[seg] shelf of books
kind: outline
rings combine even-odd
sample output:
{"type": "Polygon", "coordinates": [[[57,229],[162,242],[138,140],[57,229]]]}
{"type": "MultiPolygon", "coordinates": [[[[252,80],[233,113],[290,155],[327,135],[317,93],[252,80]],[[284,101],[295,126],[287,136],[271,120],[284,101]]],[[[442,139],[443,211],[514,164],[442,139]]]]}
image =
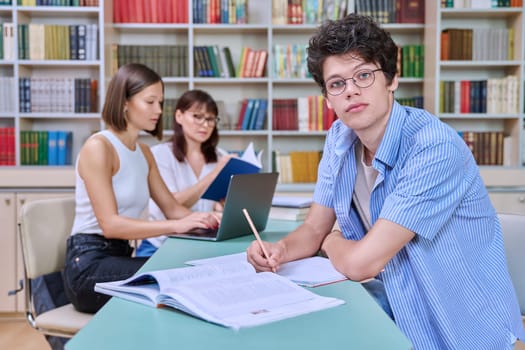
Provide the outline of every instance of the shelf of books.
{"type": "MultiPolygon", "coordinates": [[[[369,1],[324,1],[322,7],[315,1],[261,0],[224,2],[219,0],[206,1],[176,2],[179,7],[176,12],[169,0],[158,0],[154,9],[149,2],[137,1],[137,6],[120,7],[121,0],[114,0],[112,11],[114,23],[105,41],[111,46],[110,67],[114,70],[127,61],[138,60],[146,63],[161,73],[166,84],[167,105],[164,114],[166,135],[171,136],[173,106],[178,96],[187,89],[197,88],[207,90],[219,103],[221,147],[232,151],[243,150],[249,142],[253,142],[256,148],[264,151],[263,170],[281,172],[279,189],[312,190],[316,171],[326,132],[336,117],[326,106],[319,89],[308,74],[305,62],[307,41],[322,21],[341,17],[357,8],[381,21],[400,41],[400,66],[402,83],[398,98],[405,103],[422,106],[423,70],[424,51],[422,47],[423,39],[424,1],[419,1],[415,10],[409,10],[408,1],[400,1],[397,9],[395,1],[377,2],[377,6],[368,7],[369,1]],[[177,18],[159,18],[159,12],[168,14],[178,12],[177,18]],[[306,168],[297,164],[308,164],[306,168]],[[383,7],[387,2],[391,7],[383,7]]],[[[157,142],[145,135],[146,142],[157,142]]]]}
{"type": "MultiPolygon", "coordinates": [[[[166,85],[164,129],[167,138],[171,135],[173,110],[177,97],[188,89],[198,88],[208,91],[219,102],[221,147],[230,150],[242,150],[252,141],[256,149],[264,151],[263,166],[264,171],[276,170],[281,173],[280,188],[312,188],[313,178],[307,177],[292,166],[298,156],[316,163],[323,146],[326,131],[336,117],[326,106],[319,89],[308,74],[305,63],[308,39],[322,21],[341,17],[355,10],[372,16],[389,30],[400,47],[400,86],[395,97],[404,104],[423,106],[423,70],[425,65],[423,0],[414,2],[419,6],[411,7],[408,0],[380,2],[392,7],[368,6],[374,2],[360,0],[340,1],[324,1],[322,7],[315,1],[263,0],[228,1],[229,7],[221,0],[202,1],[135,0],[132,7],[124,0],[105,1],[95,6],[38,6],[21,2],[17,4],[0,6],[0,20],[20,28],[16,38],[31,37],[36,28],[74,25],[99,26],[96,57],[83,59],[49,56],[37,45],[22,47],[12,59],[0,59],[1,78],[11,82],[16,105],[9,107],[12,112],[0,110],[0,126],[15,132],[14,166],[28,166],[36,156],[26,158],[20,131],[71,131],[72,141],[71,160],[75,157],[85,138],[102,127],[99,114],[104,87],[119,66],[131,61],[143,62],[160,73],[166,85]],[[64,76],[64,80],[50,83],[58,96],[78,96],[77,89],[86,93],[81,107],[60,97],[56,103],[45,104],[40,91],[44,90],[50,76],[55,78],[64,76]],[[29,82],[29,93],[23,88],[29,82]]],[[[158,142],[144,133],[144,141],[151,144],[158,142]]]]}
{"type": "Polygon", "coordinates": [[[103,37],[98,30],[104,27],[104,11],[97,1],[48,1],[45,6],[42,1],[20,0],[0,3],[0,30],[1,34],[0,58],[0,166],[9,166],[21,169],[37,166],[52,166],[70,169],[76,155],[85,139],[93,132],[101,130],[100,101],[104,94],[104,62],[102,58],[103,37]]]}
{"type": "Polygon", "coordinates": [[[426,15],[425,41],[428,47],[425,71],[425,107],[434,113],[457,130],[472,150],[479,166],[517,167],[522,166],[524,160],[522,151],[524,106],[523,101],[524,43],[523,3],[519,1],[498,2],[496,7],[489,1],[469,2],[449,1],[429,5],[426,15]],[[436,41],[439,45],[430,45],[436,41]]]}

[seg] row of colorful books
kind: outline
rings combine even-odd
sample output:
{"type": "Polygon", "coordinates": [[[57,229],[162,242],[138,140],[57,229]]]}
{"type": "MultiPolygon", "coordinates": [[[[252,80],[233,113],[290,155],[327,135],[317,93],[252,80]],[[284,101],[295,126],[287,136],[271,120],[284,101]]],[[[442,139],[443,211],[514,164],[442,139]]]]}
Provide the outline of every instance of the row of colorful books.
{"type": "Polygon", "coordinates": [[[236,76],[241,77],[264,77],[266,72],[266,65],[268,57],[268,51],[264,49],[255,49],[248,47],[243,47],[241,54],[240,61],[237,72],[236,76]]]}
{"type": "Polygon", "coordinates": [[[273,99],[272,104],[273,111],[272,116],[272,126],[273,130],[287,130],[310,131],[317,131],[328,130],[332,124],[337,118],[333,109],[328,108],[324,97],[320,95],[314,96],[306,96],[295,98],[273,99]]]}
{"type": "Polygon", "coordinates": [[[479,113],[502,114],[508,114],[519,113],[519,81],[517,76],[512,75],[502,78],[498,78],[483,80],[468,80],[440,81],[440,105],[439,107],[440,113],[479,113]]]}
{"type": "Polygon", "coordinates": [[[513,7],[523,7],[523,0],[441,0],[441,7],[444,8],[490,8],[513,7]]]}
{"type": "Polygon", "coordinates": [[[188,45],[121,45],[113,44],[112,49],[113,53],[112,57],[113,61],[111,64],[115,73],[118,68],[128,63],[135,62],[140,62],[151,68],[163,77],[181,77],[188,76],[188,45]]]}
{"type": "Polygon", "coordinates": [[[248,23],[248,0],[192,0],[193,19],[193,23],[206,24],[244,24],[248,23]]]}
{"type": "Polygon", "coordinates": [[[26,113],[57,112],[65,112],[84,113],[97,112],[98,108],[98,80],[89,78],[71,78],[67,77],[61,78],[57,77],[35,78],[37,77],[28,78],[24,77],[19,79],[19,112],[26,113]]]}
{"type": "Polygon", "coordinates": [[[487,28],[450,28],[444,29],[441,33],[441,50],[440,52],[441,60],[471,60],[475,61],[486,60],[512,60],[514,57],[514,30],[511,28],[499,28],[489,27],[487,28]]]}
{"type": "Polygon", "coordinates": [[[22,165],[72,165],[72,141],[73,133],[70,131],[57,130],[47,131],[38,131],[26,130],[20,132],[20,160],[22,165]]]}
{"type": "Polygon", "coordinates": [[[459,131],[458,133],[463,139],[472,152],[475,159],[478,165],[509,165],[511,164],[509,152],[511,147],[511,140],[509,136],[505,136],[503,132],[491,131],[492,132],[459,131]]]}
{"type": "MultiPolygon", "coordinates": [[[[94,7],[99,6],[99,0],[17,0],[17,4],[20,6],[63,6],[80,7],[78,6],[85,7],[94,7]]],[[[6,3],[11,5],[11,0],[7,0],[6,3]]],[[[1,0],[0,4],[2,4],[1,0]]]]}
{"type": "MultiPolygon", "coordinates": [[[[28,24],[18,24],[18,59],[43,60],[96,60],[98,56],[97,51],[98,37],[98,26],[94,24],[66,25],[52,25],[37,23],[32,23],[28,24]]],[[[5,59],[15,59],[15,54],[16,46],[14,42],[13,23],[3,23],[3,55],[5,59]]]]}
{"type": "Polygon", "coordinates": [[[348,7],[349,1],[345,0],[272,0],[272,23],[276,25],[295,24],[317,24],[329,20],[335,20],[343,17],[347,14],[354,11],[348,7]]]}
{"type": "Polygon", "coordinates": [[[16,165],[15,142],[15,127],[0,127],[0,166],[7,166],[16,165]]]}
{"type": "Polygon", "coordinates": [[[153,1],[147,0],[106,0],[113,1],[113,23],[188,23],[188,4],[189,0],[157,0],[153,1]]]}
{"type": "Polygon", "coordinates": [[[14,77],[0,77],[0,112],[14,112],[16,109],[15,100],[16,102],[15,94],[16,90],[16,83],[14,77]]]}
{"type": "Polygon", "coordinates": [[[377,22],[382,24],[391,23],[425,23],[425,0],[355,0],[355,12],[372,17],[377,22]]]}
{"type": "Polygon", "coordinates": [[[315,183],[317,180],[317,170],[321,157],[322,151],[291,151],[287,153],[282,153],[278,151],[273,151],[272,156],[273,167],[279,174],[279,183],[315,183]]]}
{"type": "Polygon", "coordinates": [[[281,79],[300,78],[308,78],[312,76],[308,71],[306,63],[307,52],[306,54],[307,44],[289,44],[285,45],[275,44],[272,48],[274,62],[272,66],[273,73],[273,77],[281,79]]]}

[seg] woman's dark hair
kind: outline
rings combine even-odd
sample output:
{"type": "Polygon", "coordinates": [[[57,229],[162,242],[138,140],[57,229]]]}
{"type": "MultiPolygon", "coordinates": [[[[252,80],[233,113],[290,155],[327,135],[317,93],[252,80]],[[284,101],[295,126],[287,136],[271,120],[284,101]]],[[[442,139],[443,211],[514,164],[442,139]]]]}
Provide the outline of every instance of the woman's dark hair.
{"type": "MultiPolygon", "coordinates": [[[[185,92],[178,100],[175,107],[175,114],[179,110],[182,114],[193,107],[204,107],[205,111],[213,116],[217,117],[218,113],[218,108],[216,103],[212,97],[205,91],[196,89],[185,92]]],[[[183,161],[187,151],[187,146],[185,137],[184,137],[182,125],[177,122],[174,114],[174,122],[173,151],[174,155],[178,161],[183,161]]],[[[218,145],[219,139],[217,124],[215,124],[211,136],[205,142],[201,144],[201,152],[203,153],[206,163],[217,162],[216,146],[218,145]]]]}
{"type": "Polygon", "coordinates": [[[356,14],[352,13],[340,20],[329,20],[319,27],[316,33],[309,39],[309,46],[307,50],[307,63],[308,69],[316,82],[321,88],[323,95],[326,95],[325,83],[323,77],[323,64],[327,57],[338,55],[353,55],[362,59],[366,62],[372,62],[378,64],[384,73],[390,85],[397,72],[397,66],[398,48],[392,39],[389,33],[378,26],[371,17],[356,14]]]}
{"type": "MultiPolygon", "coordinates": [[[[126,101],[149,86],[161,82],[163,92],[164,90],[164,85],[160,76],[154,71],[145,65],[137,63],[131,63],[121,66],[111,81],[108,86],[102,111],[102,117],[106,125],[118,131],[123,131],[127,129],[127,120],[124,108],[126,101]]],[[[163,132],[161,119],[161,115],[155,129],[150,131],[146,131],[161,141],[163,132]]]]}

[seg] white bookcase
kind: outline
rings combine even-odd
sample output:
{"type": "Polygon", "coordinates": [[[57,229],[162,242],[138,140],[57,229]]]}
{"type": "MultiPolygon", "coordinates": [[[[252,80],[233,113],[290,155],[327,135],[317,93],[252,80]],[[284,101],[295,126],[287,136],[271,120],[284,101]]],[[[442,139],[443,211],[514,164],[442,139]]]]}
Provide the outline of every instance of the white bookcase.
{"type": "MultiPolygon", "coordinates": [[[[112,24],[110,32],[106,32],[106,44],[135,45],[188,45],[188,62],[194,62],[192,46],[203,45],[217,45],[230,47],[235,65],[239,64],[242,47],[247,46],[258,49],[266,49],[269,54],[265,78],[203,78],[194,76],[193,64],[189,64],[188,76],[180,78],[164,77],[167,98],[175,98],[187,89],[197,88],[206,90],[217,100],[224,101],[226,111],[232,123],[238,119],[241,100],[245,98],[267,98],[269,106],[264,130],[253,131],[220,130],[220,147],[233,150],[243,150],[249,142],[253,141],[257,149],[264,150],[263,165],[266,171],[272,170],[272,151],[275,150],[285,154],[291,151],[322,150],[326,131],[280,131],[272,129],[272,100],[276,98],[294,98],[311,95],[320,95],[320,90],[311,78],[301,78],[283,79],[274,77],[272,71],[273,54],[272,49],[275,44],[307,44],[318,25],[272,25],[272,0],[248,1],[248,23],[231,25],[219,24],[195,24],[191,23],[185,24],[112,24]]],[[[423,43],[424,24],[387,24],[385,26],[400,45],[423,43]]],[[[396,92],[401,97],[410,97],[423,94],[423,78],[401,78],[401,88],[396,92]]],[[[278,189],[286,191],[311,191],[314,184],[279,184],[278,189]]],[[[145,141],[152,144],[157,141],[144,135],[145,141]]],[[[190,5],[188,18],[192,18],[192,10],[190,5]]],[[[349,0],[349,5],[352,9],[355,3],[349,0]]],[[[170,131],[165,131],[166,136],[171,135],[170,131]]]]}
{"type": "MultiPolygon", "coordinates": [[[[473,131],[477,132],[502,131],[504,135],[510,137],[506,151],[510,161],[507,167],[522,167],[524,159],[522,150],[523,140],[524,96],[523,92],[524,70],[524,8],[440,8],[440,1],[435,2],[427,2],[425,33],[426,58],[424,92],[425,108],[436,114],[444,121],[459,131],[473,131]],[[511,75],[518,76],[518,107],[517,111],[510,113],[440,113],[439,105],[442,98],[439,85],[441,80],[457,81],[466,80],[485,80],[495,78],[502,78],[511,75]],[[468,29],[483,28],[512,28],[514,37],[513,57],[503,60],[441,60],[441,31],[450,28],[468,29]]],[[[482,44],[493,43],[497,40],[487,38],[482,44]]]]}
{"type": "Polygon", "coordinates": [[[16,5],[16,0],[12,6],[0,6],[0,21],[13,23],[14,29],[14,48],[15,58],[11,60],[0,60],[0,77],[13,77],[15,84],[14,91],[15,107],[13,111],[0,113],[0,127],[15,127],[15,137],[16,167],[31,168],[38,172],[39,167],[21,165],[21,147],[20,132],[27,130],[67,130],[73,132],[72,154],[74,159],[85,139],[92,133],[101,129],[100,104],[104,97],[105,76],[103,52],[104,44],[104,35],[99,33],[97,42],[98,54],[95,60],[39,60],[19,59],[18,50],[21,41],[17,28],[19,24],[27,24],[31,23],[68,25],[75,24],[97,24],[99,32],[104,28],[104,15],[103,4],[96,7],[42,6],[29,7],[16,5]],[[60,113],[56,112],[36,113],[20,112],[18,80],[25,77],[44,78],[64,77],[97,79],[98,83],[97,90],[98,104],[96,113],[60,113]]]}

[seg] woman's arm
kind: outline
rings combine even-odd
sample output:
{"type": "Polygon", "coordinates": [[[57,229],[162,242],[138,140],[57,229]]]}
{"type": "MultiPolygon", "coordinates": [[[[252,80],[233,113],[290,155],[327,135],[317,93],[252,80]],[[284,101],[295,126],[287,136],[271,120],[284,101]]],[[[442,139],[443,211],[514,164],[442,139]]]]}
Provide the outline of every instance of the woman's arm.
{"type": "Polygon", "coordinates": [[[173,194],[179,203],[183,205],[187,208],[191,208],[202,196],[206,190],[211,184],[215,179],[226,164],[234,155],[222,155],[219,159],[216,166],[206,175],[200,179],[193,185],[175,192],[173,194]]]}

